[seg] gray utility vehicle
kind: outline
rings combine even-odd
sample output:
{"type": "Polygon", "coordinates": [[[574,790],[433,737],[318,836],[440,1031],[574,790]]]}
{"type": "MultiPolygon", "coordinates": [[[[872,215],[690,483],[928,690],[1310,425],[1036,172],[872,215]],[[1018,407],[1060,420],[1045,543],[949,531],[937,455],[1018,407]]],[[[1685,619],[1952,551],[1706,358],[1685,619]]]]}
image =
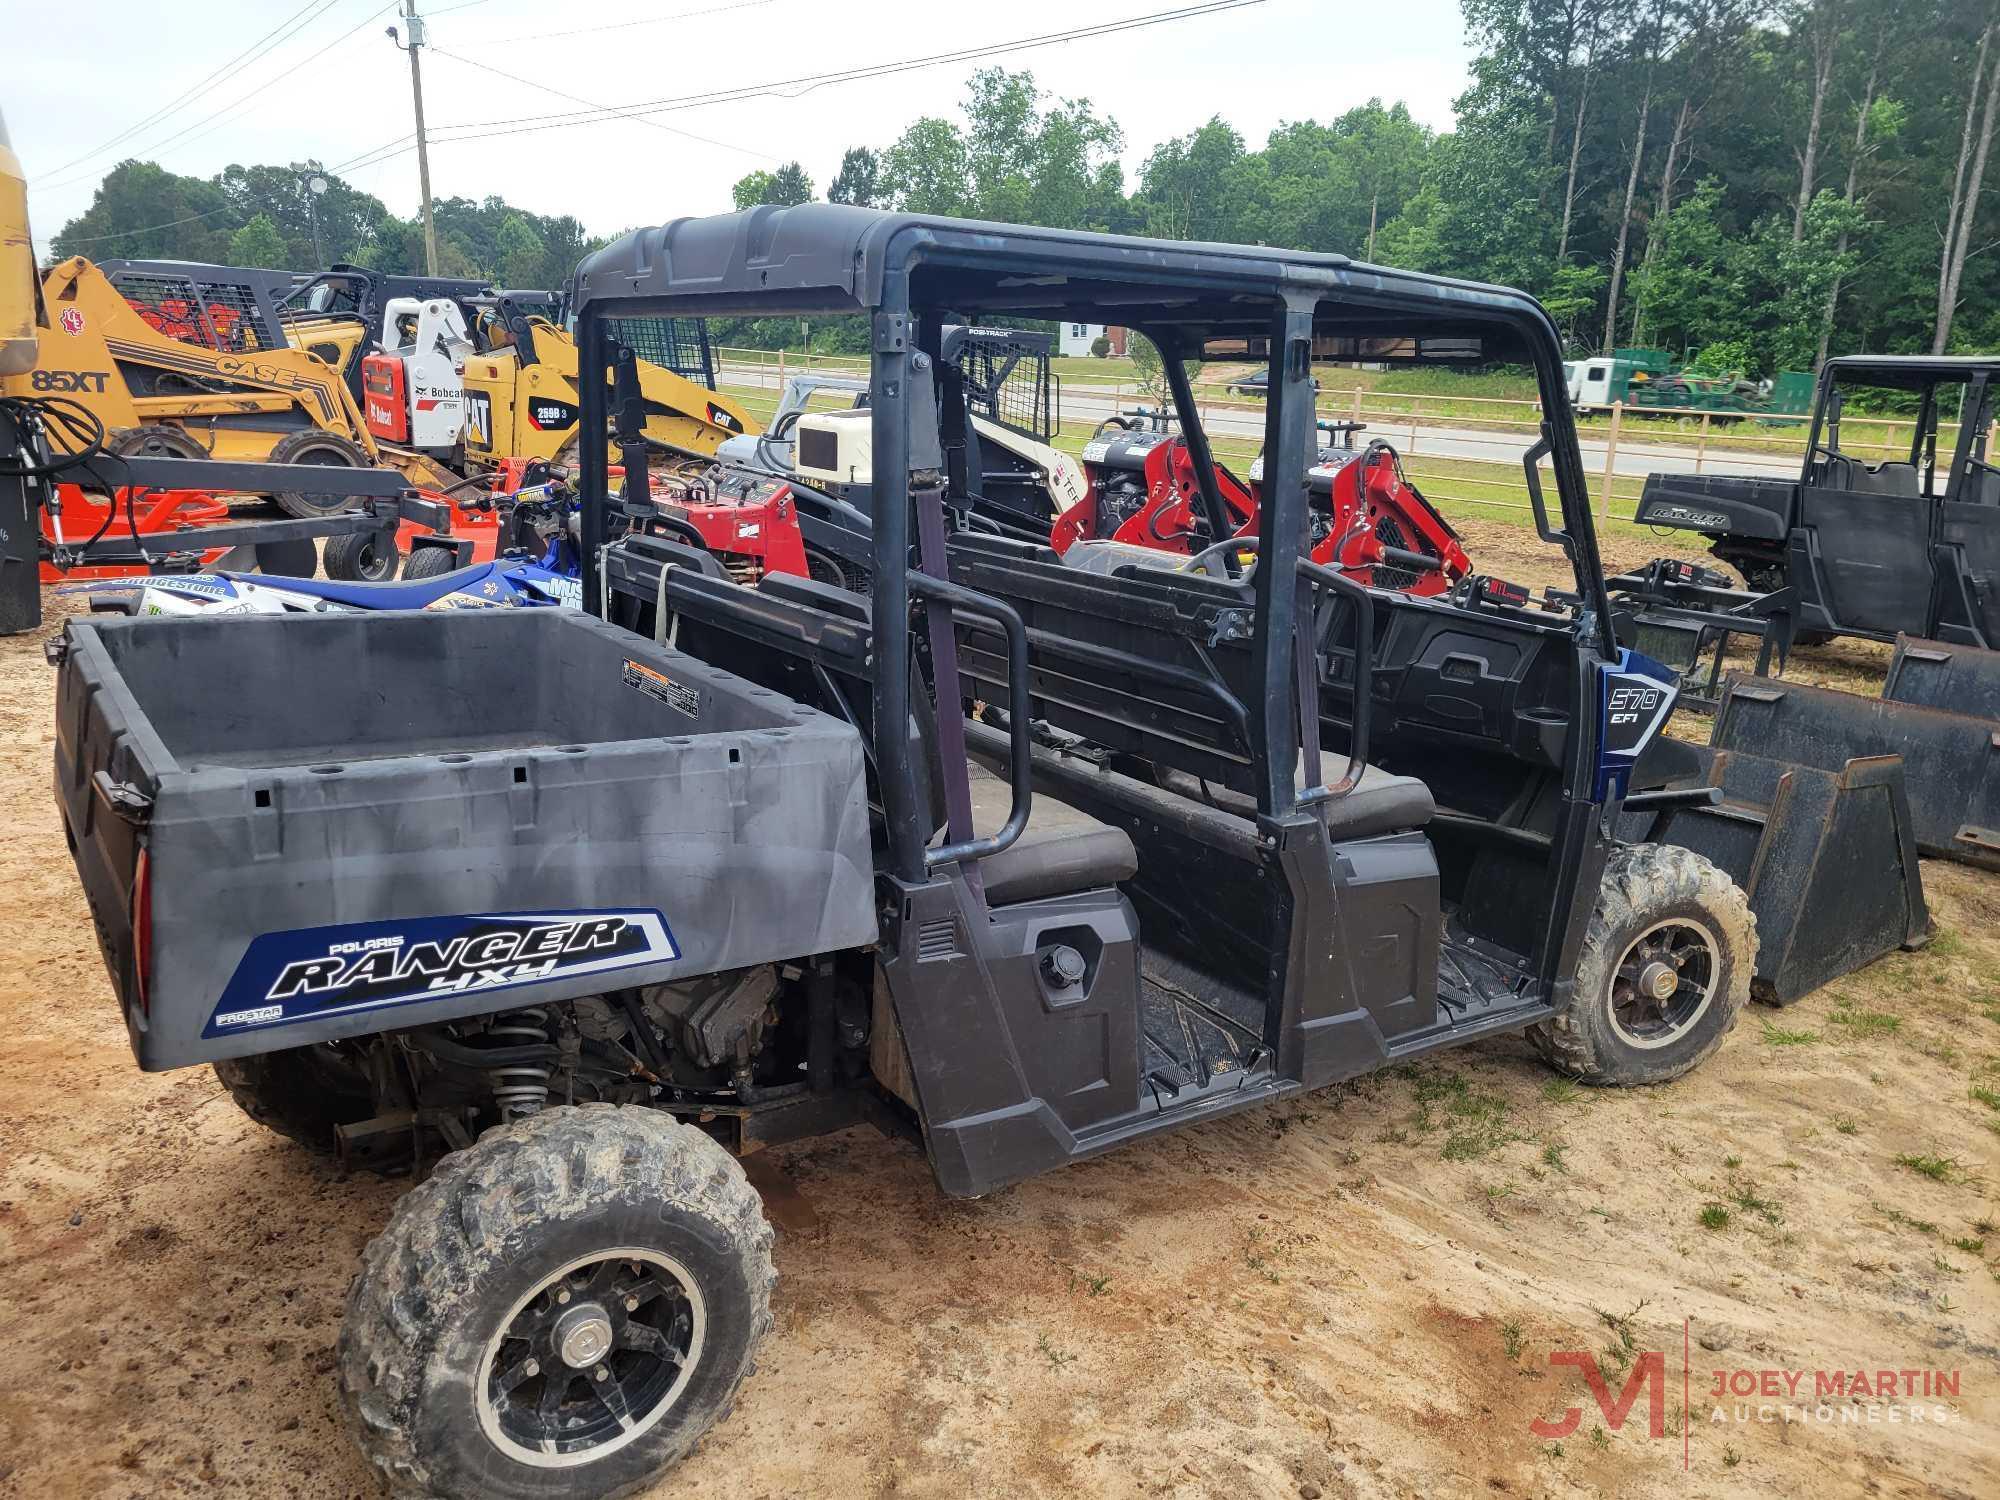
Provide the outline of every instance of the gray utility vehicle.
{"type": "Polygon", "coordinates": [[[1964,645],[2000,648],[2000,469],[1987,449],[2000,392],[2000,358],[1847,355],[1828,361],[1822,371],[1803,465],[1797,479],[1654,474],[1647,477],[1636,517],[1642,523],[1697,531],[1710,538],[1710,550],[1758,591],[1793,590],[1797,639],[1805,645],[1843,634],[1893,642],[1900,633],[1964,645]],[[1848,413],[1858,397],[1878,411],[1915,406],[1910,446],[1887,453],[1865,410],[1848,413]],[[1940,455],[1940,428],[1956,422],[1958,431],[1940,455]]]}
{"type": "Polygon", "coordinates": [[[1612,639],[1554,326],[1526,295],[1265,248],[1173,243],[808,205],[678,221],[615,241],[578,271],[585,597],[612,619],[559,610],[72,622],[59,642],[58,799],[140,1064],[213,1064],[249,1114],[312,1147],[432,1167],[364,1254],[339,1339],[339,1384],[362,1448],[398,1494],[498,1497],[627,1494],[681,1457],[731,1406],[771,1320],[772,1230],[731,1152],[867,1121],[908,1130],[948,1194],[975,1196],[1114,1147],[1497,1033],[1525,1031],[1559,1067],[1597,1084],[1671,1080],[1716,1048],[1750,990],[1756,937],[1739,889],[1689,850],[1618,843],[1619,814],[1714,792],[1627,793],[1634,764],[1674,707],[1673,683],[1612,639]],[[1211,487],[1213,467],[1180,358],[1208,350],[1271,364],[1261,556],[1232,543],[1173,571],[948,528],[968,504],[965,391],[938,349],[947,323],[1022,317],[1134,325],[1163,347],[1182,429],[1211,487]],[[646,496],[643,411],[614,331],[627,318],[860,312],[872,322],[872,566],[867,596],[775,573],[746,588],[685,542],[622,527],[604,487],[614,420],[630,493],[646,496]],[[1562,522],[1541,528],[1572,559],[1579,605],[1531,611],[1481,589],[1430,599],[1375,591],[1301,558],[1314,432],[1309,359],[1501,358],[1536,370],[1548,424],[1525,464],[1552,459],[1562,522]]]}

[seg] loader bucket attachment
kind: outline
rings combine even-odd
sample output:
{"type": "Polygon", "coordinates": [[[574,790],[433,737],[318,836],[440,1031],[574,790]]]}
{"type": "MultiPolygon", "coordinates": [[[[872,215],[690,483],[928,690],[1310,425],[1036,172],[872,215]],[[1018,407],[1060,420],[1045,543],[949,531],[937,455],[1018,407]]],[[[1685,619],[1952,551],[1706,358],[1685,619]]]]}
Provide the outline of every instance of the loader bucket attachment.
{"type": "Polygon", "coordinates": [[[2000,731],[2000,651],[1899,635],[1881,697],[1895,702],[1934,708],[1993,721],[1991,728],[2000,731]]]}
{"type": "Polygon", "coordinates": [[[1719,802],[1627,814],[1619,831],[1629,840],[1672,843],[1701,854],[1734,879],[1747,895],[1757,924],[1758,958],[1752,993],[1756,999],[1782,1007],[1895,949],[1919,946],[1931,932],[1900,760],[1895,755],[1854,759],[1835,772],[1733,751],[1691,747],[1702,762],[1701,775],[1690,784],[1719,788],[1719,802]]]}
{"type": "Polygon", "coordinates": [[[1794,684],[1732,678],[1727,683],[1711,737],[1714,749],[1748,751],[1827,770],[1843,770],[1851,759],[1901,755],[1917,846],[1923,853],[2000,870],[2000,722],[1956,712],[1794,684]]]}

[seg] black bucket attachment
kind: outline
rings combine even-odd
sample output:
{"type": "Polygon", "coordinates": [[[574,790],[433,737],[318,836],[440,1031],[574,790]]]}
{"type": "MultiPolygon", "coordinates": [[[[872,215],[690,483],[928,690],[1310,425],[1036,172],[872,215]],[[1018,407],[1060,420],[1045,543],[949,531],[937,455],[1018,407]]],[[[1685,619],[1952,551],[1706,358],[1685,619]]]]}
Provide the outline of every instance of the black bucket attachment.
{"type": "Polygon", "coordinates": [[[1863,697],[1829,689],[1732,677],[1728,678],[1711,737],[1712,747],[1765,755],[1827,770],[1841,770],[1854,758],[1901,755],[1917,845],[1923,853],[2000,870],[2000,722],[1937,708],[1863,697]]]}
{"type": "Polygon", "coordinates": [[[1702,769],[1691,785],[1717,788],[1721,799],[1711,804],[1685,803],[1625,815],[1619,832],[1630,841],[1673,843],[1705,856],[1743,888],[1756,919],[1759,949],[1753,996],[1783,1006],[1893,950],[1921,945],[1931,931],[1900,760],[1893,756],[1851,760],[1836,772],[1735,752],[1691,747],[1702,769]]]}
{"type": "Polygon", "coordinates": [[[2000,731],[2000,651],[1899,635],[1881,696],[1886,700],[1946,710],[1954,713],[1992,720],[1992,728],[2000,731]]]}

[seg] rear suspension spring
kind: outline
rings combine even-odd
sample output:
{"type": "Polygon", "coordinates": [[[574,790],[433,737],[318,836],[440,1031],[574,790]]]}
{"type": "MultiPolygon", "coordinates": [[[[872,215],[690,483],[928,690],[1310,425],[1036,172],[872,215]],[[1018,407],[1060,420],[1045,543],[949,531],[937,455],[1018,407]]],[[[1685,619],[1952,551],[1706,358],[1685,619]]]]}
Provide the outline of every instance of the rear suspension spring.
{"type": "MultiPolygon", "coordinates": [[[[493,1095],[503,1123],[538,1113],[547,1102],[552,1069],[546,1063],[521,1063],[495,1067],[489,1070],[493,1095]]],[[[553,1040],[548,1022],[548,1012],[542,1007],[530,1007],[499,1017],[486,1033],[496,1046],[549,1043],[553,1040]]]]}

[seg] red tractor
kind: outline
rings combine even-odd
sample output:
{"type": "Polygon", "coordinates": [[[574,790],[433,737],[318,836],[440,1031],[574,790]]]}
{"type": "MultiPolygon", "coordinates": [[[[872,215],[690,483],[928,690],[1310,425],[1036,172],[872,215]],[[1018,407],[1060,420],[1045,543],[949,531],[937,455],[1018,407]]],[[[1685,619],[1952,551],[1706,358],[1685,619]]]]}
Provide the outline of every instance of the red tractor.
{"type": "MultiPolygon", "coordinates": [[[[1406,478],[1395,450],[1378,439],[1357,454],[1351,447],[1323,446],[1308,474],[1312,560],[1341,569],[1362,583],[1424,595],[1440,594],[1471,571],[1471,563],[1452,528],[1406,478]]],[[[1140,430],[1127,418],[1113,418],[1101,426],[1082,452],[1087,491],[1085,498],[1058,516],[1051,533],[1051,547],[1063,554],[1078,540],[1109,540],[1190,556],[1220,541],[1204,513],[1195,461],[1183,437],[1158,426],[1140,430]]],[[[1231,523],[1228,537],[1255,537],[1262,494],[1261,456],[1244,484],[1219,463],[1214,466],[1217,488],[1231,523]]],[[[1338,424],[1339,435],[1351,440],[1352,424],[1338,424]]]]}

